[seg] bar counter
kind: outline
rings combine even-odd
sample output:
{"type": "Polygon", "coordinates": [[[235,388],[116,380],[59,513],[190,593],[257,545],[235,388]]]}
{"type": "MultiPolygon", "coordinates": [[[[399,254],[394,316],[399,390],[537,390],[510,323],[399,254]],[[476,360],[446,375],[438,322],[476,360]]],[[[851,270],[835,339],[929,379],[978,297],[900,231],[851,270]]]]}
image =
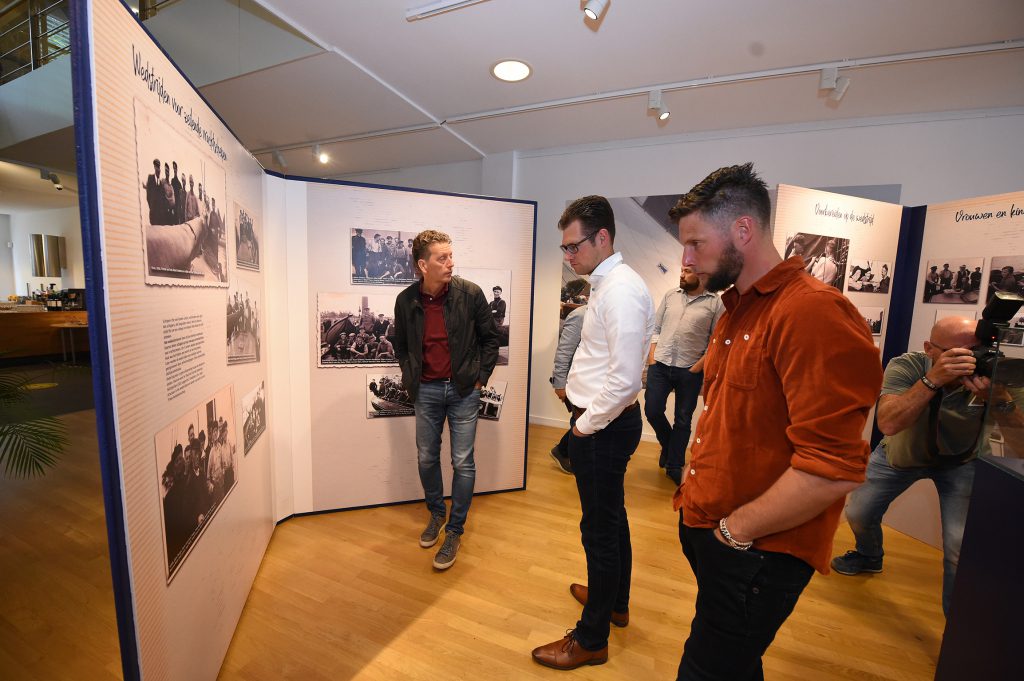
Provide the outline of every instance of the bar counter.
{"type": "Polygon", "coordinates": [[[75,353],[87,353],[89,349],[87,326],[88,320],[87,311],[59,311],[55,312],[14,312],[0,313],[0,364],[13,359],[21,360],[32,357],[49,358],[62,358],[62,329],[53,325],[81,325],[81,331],[75,328],[70,335],[73,340],[75,353]]]}

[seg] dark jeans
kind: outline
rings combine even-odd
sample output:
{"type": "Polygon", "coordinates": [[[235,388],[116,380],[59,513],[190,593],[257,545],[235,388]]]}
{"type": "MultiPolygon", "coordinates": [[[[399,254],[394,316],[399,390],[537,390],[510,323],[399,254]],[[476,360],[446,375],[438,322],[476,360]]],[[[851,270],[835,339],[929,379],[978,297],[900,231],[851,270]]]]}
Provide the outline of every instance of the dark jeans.
{"type": "Polygon", "coordinates": [[[690,437],[692,416],[700,393],[703,381],[703,372],[691,373],[688,368],[678,368],[656,362],[647,368],[647,384],[645,396],[645,417],[655,431],[662,453],[660,464],[668,470],[681,470],[684,463],[686,448],[690,437]],[[675,392],[674,424],[670,425],[665,415],[668,394],[675,392]]]}
{"type": "Polygon", "coordinates": [[[800,595],[813,574],[813,568],[803,561],[787,554],[752,550],[740,551],[729,547],[716,540],[713,530],[685,527],[680,512],[679,535],[683,551],[693,570],[698,586],[695,615],[678,670],[677,681],[743,681],[764,679],[761,658],[780,627],[793,610],[800,595]]]}
{"type": "Polygon", "coordinates": [[[588,437],[570,436],[569,453],[580,498],[582,517],[580,524],[582,544],[586,555],[589,593],[587,604],[576,627],[576,639],[584,649],[599,650],[607,645],[611,611],[623,612],[628,610],[632,557],[628,520],[624,503],[624,477],[629,460],[641,439],[642,421],[638,408],[622,414],[602,430],[588,437]]]}
{"type": "Polygon", "coordinates": [[[564,400],[563,403],[570,415],[569,427],[556,445],[559,453],[561,456],[568,457],[569,446],[569,442],[573,428],[575,424],[576,420],[571,404],[568,400],[564,400]]]}

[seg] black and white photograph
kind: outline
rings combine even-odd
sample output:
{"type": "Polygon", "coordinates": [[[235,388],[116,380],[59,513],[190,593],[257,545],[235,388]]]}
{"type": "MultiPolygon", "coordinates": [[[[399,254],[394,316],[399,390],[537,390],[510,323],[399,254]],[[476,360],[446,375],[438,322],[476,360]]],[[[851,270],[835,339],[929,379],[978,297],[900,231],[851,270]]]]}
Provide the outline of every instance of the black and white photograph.
{"type": "Polygon", "coordinates": [[[786,241],[785,259],[797,255],[803,259],[806,271],[824,283],[843,291],[849,253],[849,239],[801,232],[788,237],[786,241]]]}
{"type": "Polygon", "coordinates": [[[357,366],[363,365],[398,366],[394,345],[394,309],[395,299],[399,290],[392,295],[362,295],[358,293],[320,292],[317,297],[317,332],[319,340],[318,367],[357,366]]]}
{"type": "Polygon", "coordinates": [[[873,336],[880,336],[882,332],[884,311],[882,307],[857,307],[868,326],[873,336]]]}
{"type": "Polygon", "coordinates": [[[213,396],[196,404],[155,435],[156,464],[160,472],[161,513],[165,539],[167,583],[171,581],[237,482],[236,447],[233,386],[229,384],[222,388],[213,396]]]}
{"type": "Polygon", "coordinates": [[[1024,254],[1015,256],[996,256],[991,258],[986,300],[986,303],[996,291],[1011,293],[1020,295],[1024,294],[1024,254]]]}
{"type": "Polygon", "coordinates": [[[497,365],[502,366],[508,365],[509,359],[509,346],[510,322],[514,313],[512,297],[511,271],[480,268],[467,268],[456,266],[455,274],[478,285],[482,290],[488,301],[491,313],[497,327],[499,336],[499,354],[497,365]]]}
{"type": "Polygon", "coordinates": [[[260,336],[262,311],[260,291],[257,285],[250,286],[245,281],[235,280],[228,292],[226,315],[226,352],[228,365],[256,362],[260,361],[260,336]]]}
{"type": "Polygon", "coordinates": [[[369,228],[352,228],[351,233],[351,280],[353,284],[388,285],[407,286],[417,280],[412,253],[412,245],[417,232],[394,231],[369,228]]]}
{"type": "Polygon", "coordinates": [[[414,402],[408,391],[402,384],[402,377],[399,372],[389,374],[366,374],[366,406],[368,419],[384,417],[409,416],[414,415],[414,402]]]}
{"type": "Polygon", "coordinates": [[[1024,328],[1016,327],[1011,327],[1004,330],[1001,337],[1000,342],[1003,345],[1016,346],[1024,346],[1024,328]]]}
{"type": "Polygon", "coordinates": [[[244,454],[247,455],[255,443],[264,432],[266,427],[265,382],[261,381],[256,387],[243,397],[242,402],[243,435],[244,449],[244,454]]]}
{"type": "Polygon", "coordinates": [[[184,137],[139,100],[135,100],[134,106],[141,230],[145,265],[145,283],[154,285],[227,286],[228,266],[225,213],[227,209],[226,196],[226,176],[223,167],[193,142],[184,137]]]}
{"type": "Polygon", "coordinates": [[[480,409],[478,418],[493,420],[499,420],[503,405],[504,398],[507,390],[507,381],[492,380],[480,390],[480,409]]]}
{"type": "Polygon", "coordinates": [[[979,300],[983,274],[984,258],[949,257],[945,258],[928,260],[924,272],[924,289],[922,303],[959,304],[975,305],[979,300]]]}
{"type": "Polygon", "coordinates": [[[892,267],[890,263],[874,260],[851,259],[849,263],[850,267],[846,285],[847,292],[875,293],[884,294],[889,294],[892,275],[892,267]]]}
{"type": "Polygon", "coordinates": [[[261,228],[253,212],[234,201],[235,231],[235,250],[236,266],[240,268],[255,271],[260,271],[260,258],[261,228]]]}

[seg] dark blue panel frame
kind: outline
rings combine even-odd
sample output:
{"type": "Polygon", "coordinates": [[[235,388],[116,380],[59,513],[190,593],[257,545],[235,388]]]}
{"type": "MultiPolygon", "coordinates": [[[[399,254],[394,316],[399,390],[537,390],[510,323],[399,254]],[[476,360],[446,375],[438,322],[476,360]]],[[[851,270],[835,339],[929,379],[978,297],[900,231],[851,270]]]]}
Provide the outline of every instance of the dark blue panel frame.
{"type": "MultiPolygon", "coordinates": [[[[882,366],[886,366],[891,359],[908,351],[908,346],[911,330],[916,299],[919,276],[919,264],[922,250],[924,229],[927,206],[903,207],[893,275],[889,309],[889,321],[886,333],[886,339],[882,352],[882,366]]],[[[873,449],[882,438],[882,433],[877,429],[877,421],[873,426],[871,445],[873,449]]]]}
{"type": "Polygon", "coordinates": [[[70,2],[70,21],[73,100],[75,126],[76,170],[78,174],[90,345],[98,443],[117,626],[124,678],[129,681],[141,680],[134,612],[120,468],[117,448],[113,391],[110,373],[111,364],[100,230],[95,138],[96,130],[92,104],[94,92],[91,65],[90,2],[70,2]]]}

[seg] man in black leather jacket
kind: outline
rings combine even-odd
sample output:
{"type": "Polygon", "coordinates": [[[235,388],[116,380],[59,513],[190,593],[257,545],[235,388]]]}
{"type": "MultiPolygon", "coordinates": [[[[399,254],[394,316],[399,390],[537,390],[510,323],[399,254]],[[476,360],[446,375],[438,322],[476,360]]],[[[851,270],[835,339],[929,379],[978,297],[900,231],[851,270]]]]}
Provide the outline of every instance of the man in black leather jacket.
{"type": "Polygon", "coordinates": [[[472,498],[475,480],[474,445],[481,387],[487,384],[498,357],[498,335],[489,305],[479,285],[453,275],[454,261],[450,237],[442,232],[428,230],[418,234],[413,243],[413,257],[420,280],[403,290],[396,299],[394,348],[402,371],[403,383],[415,401],[417,450],[420,477],[431,518],[420,537],[420,547],[429,548],[436,543],[444,526],[445,539],[433,562],[435,568],[446,569],[454,563],[472,498]],[[440,462],[441,434],[446,418],[450,429],[453,474],[451,515],[447,517],[440,462]]]}

